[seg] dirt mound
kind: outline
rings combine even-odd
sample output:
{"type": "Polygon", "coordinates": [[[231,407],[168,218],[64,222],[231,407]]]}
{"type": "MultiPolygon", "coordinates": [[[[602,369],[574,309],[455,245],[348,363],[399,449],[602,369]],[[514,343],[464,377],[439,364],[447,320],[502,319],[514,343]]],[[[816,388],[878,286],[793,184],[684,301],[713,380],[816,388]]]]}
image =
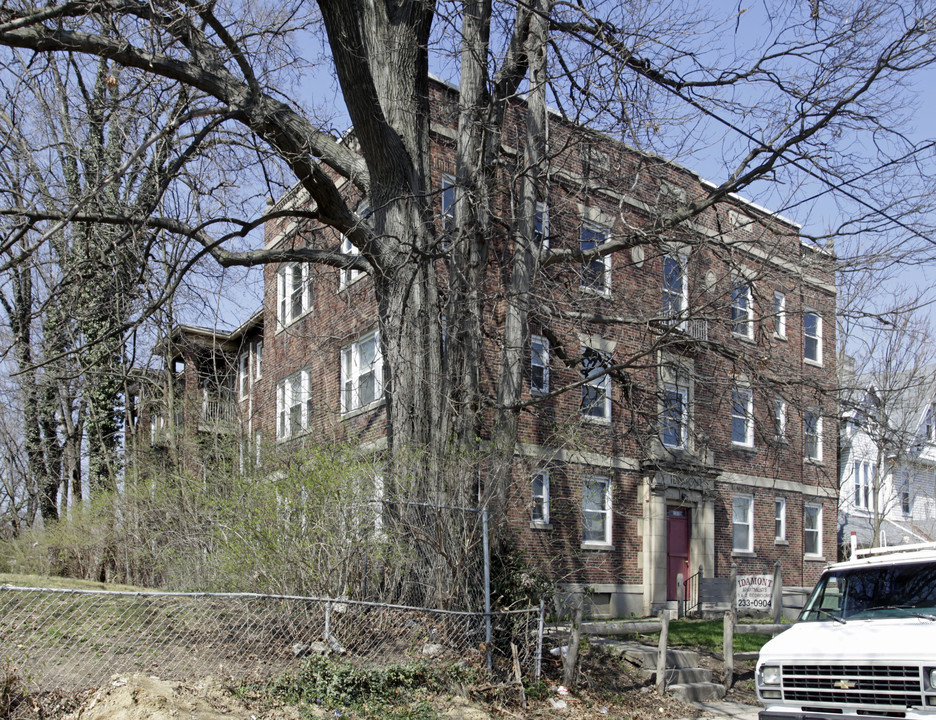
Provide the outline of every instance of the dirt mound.
{"type": "Polygon", "coordinates": [[[209,678],[191,684],[166,681],[145,675],[114,676],[109,685],[99,689],[87,698],[79,709],[65,716],[65,720],[177,720],[184,718],[191,720],[299,720],[300,716],[293,708],[283,707],[259,711],[248,707],[223,686],[209,678]]]}

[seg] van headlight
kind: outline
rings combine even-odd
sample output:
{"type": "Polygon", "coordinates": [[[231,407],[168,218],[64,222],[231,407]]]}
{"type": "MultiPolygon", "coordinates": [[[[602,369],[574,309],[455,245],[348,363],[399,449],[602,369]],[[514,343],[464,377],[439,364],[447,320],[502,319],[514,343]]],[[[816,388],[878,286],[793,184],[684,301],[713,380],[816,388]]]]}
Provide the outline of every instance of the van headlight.
{"type": "Polygon", "coordinates": [[[928,669],[929,689],[936,689],[936,668],[930,668],[928,669]]]}
{"type": "Polygon", "coordinates": [[[759,669],[759,685],[781,685],[781,672],[779,666],[765,665],[759,669]]]}

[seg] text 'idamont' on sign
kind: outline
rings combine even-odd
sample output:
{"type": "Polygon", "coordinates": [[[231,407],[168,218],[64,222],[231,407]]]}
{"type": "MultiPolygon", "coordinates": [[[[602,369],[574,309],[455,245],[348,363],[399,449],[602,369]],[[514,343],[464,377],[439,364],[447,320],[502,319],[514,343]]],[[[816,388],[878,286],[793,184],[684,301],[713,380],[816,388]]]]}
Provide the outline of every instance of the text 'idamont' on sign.
{"type": "Polygon", "coordinates": [[[770,610],[773,591],[773,575],[738,575],[737,580],[737,609],[770,610]]]}

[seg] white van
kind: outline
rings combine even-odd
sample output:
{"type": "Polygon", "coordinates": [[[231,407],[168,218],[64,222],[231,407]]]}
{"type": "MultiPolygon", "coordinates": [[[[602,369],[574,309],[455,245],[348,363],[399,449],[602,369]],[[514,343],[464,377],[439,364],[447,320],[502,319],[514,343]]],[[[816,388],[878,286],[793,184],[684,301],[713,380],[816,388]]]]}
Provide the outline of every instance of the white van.
{"type": "Polygon", "coordinates": [[[803,609],[796,624],[764,645],[760,652],[756,673],[757,693],[765,708],[760,714],[760,720],[855,720],[907,718],[936,720],[936,545],[858,552],[857,559],[829,566],[823,573],[803,609]]]}

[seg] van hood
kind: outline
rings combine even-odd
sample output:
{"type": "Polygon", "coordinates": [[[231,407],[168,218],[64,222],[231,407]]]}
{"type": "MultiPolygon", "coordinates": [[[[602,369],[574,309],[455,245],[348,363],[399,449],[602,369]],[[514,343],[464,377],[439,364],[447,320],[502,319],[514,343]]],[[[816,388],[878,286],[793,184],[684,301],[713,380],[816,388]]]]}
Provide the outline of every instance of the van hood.
{"type": "Polygon", "coordinates": [[[936,654],[936,620],[912,618],[899,618],[847,620],[845,624],[832,621],[804,622],[798,623],[765,644],[761,649],[759,662],[809,662],[818,660],[832,662],[867,661],[898,662],[902,664],[926,661],[932,663],[936,654]]]}

